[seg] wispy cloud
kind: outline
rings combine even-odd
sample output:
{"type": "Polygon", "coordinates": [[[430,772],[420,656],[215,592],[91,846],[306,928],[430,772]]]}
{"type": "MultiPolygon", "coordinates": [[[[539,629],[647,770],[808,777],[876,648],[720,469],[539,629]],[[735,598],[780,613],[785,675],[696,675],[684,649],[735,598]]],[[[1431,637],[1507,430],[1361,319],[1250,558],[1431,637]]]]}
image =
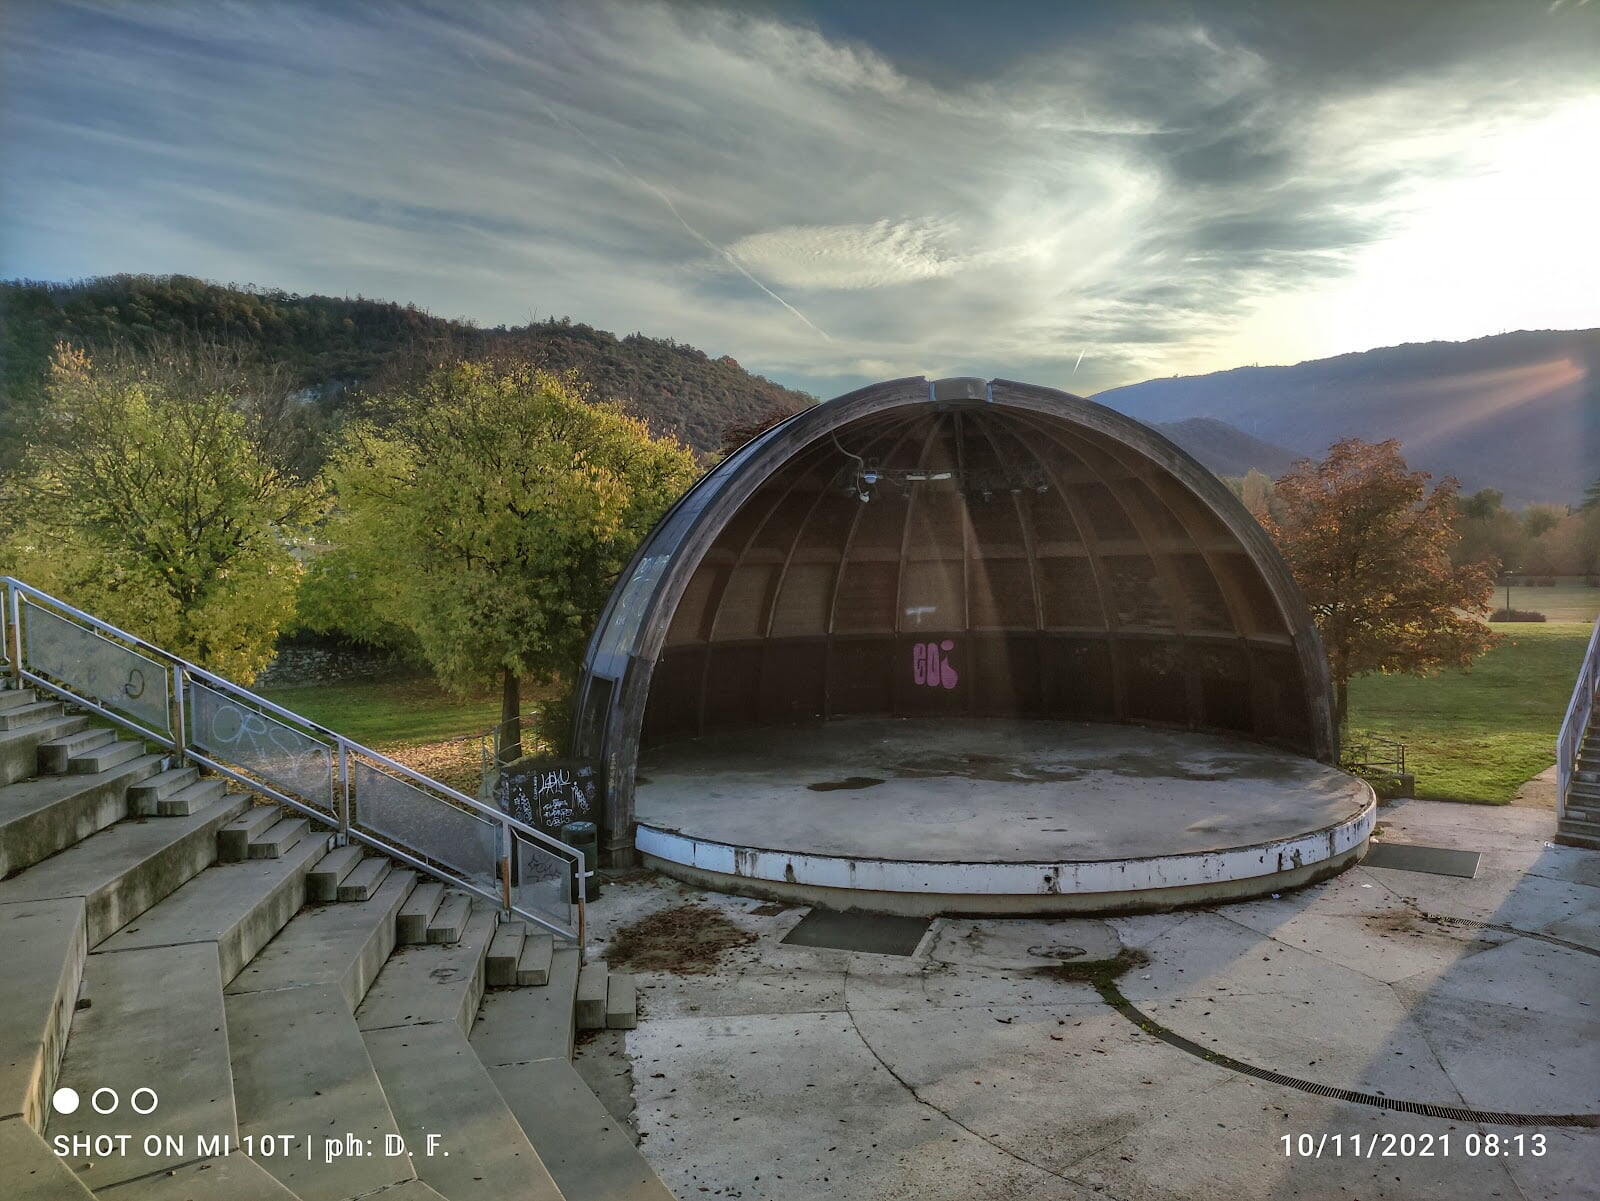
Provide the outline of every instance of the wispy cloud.
{"type": "MultiPolygon", "coordinates": [[[[1437,196],[1495,171],[1489,152],[1598,91],[1582,50],[1595,48],[1595,9],[1572,6],[1468,37],[1470,20],[1440,21],[1449,35],[1405,41],[1377,8],[1358,10],[1371,27],[1341,55],[1313,19],[1257,27],[1197,8],[1180,20],[1134,19],[1039,43],[981,79],[915,66],[810,22],[705,5],[554,1],[541,5],[65,4],[19,0],[0,59],[0,273],[59,277],[122,270],[181,272],[292,288],[393,297],[493,324],[560,312],[609,328],[670,334],[821,392],[913,371],[995,373],[1093,389],[1150,375],[1340,350],[1339,295],[1380,249],[1413,235],[1437,196]],[[1292,299],[1301,319],[1293,331],[1271,316],[1292,299]]],[[[1536,309],[1538,280],[1501,282],[1501,327],[1536,309]]],[[[1430,330],[1421,292],[1388,341],[1430,330]]]]}

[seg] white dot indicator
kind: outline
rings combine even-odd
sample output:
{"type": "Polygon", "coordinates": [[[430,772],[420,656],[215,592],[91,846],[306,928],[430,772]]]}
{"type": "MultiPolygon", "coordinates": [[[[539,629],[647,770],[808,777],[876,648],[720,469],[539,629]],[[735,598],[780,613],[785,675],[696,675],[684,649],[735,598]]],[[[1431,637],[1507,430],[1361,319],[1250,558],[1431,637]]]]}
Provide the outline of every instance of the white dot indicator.
{"type": "Polygon", "coordinates": [[[52,1106],[57,1113],[67,1115],[74,1113],[80,1106],[80,1096],[76,1090],[70,1087],[60,1087],[52,1094],[52,1106]]]}

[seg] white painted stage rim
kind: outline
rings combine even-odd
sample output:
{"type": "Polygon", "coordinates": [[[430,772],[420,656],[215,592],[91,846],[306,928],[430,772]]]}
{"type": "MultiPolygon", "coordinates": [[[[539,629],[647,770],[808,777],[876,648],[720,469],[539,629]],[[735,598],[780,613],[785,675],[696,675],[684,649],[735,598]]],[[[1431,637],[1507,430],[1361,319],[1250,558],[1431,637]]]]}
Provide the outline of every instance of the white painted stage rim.
{"type": "Polygon", "coordinates": [[[975,909],[986,911],[1042,909],[1083,912],[1122,910],[1256,896],[1324,878],[1361,858],[1376,819],[1376,800],[1369,787],[1367,804],[1353,817],[1317,830],[1254,845],[1192,853],[1074,862],[970,862],[890,860],[738,846],[642,825],[636,831],[636,847],[651,865],[670,874],[679,865],[690,882],[797,899],[810,889],[843,890],[835,900],[860,908],[922,909],[914,900],[940,898],[939,910],[958,910],[969,897],[975,909]]]}

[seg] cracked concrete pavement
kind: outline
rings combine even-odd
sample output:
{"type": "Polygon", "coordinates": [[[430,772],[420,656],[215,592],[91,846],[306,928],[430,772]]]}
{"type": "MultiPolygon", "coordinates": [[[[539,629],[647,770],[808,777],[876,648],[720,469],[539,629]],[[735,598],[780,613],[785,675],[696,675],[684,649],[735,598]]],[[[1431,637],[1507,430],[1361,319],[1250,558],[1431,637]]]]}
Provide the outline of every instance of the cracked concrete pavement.
{"type": "Polygon", "coordinates": [[[694,890],[641,872],[613,885],[591,914],[599,953],[608,933],[650,912],[692,902],[713,906],[758,940],[729,952],[707,975],[639,974],[643,1015],[639,1028],[585,1051],[583,1070],[612,1075],[611,1097],[636,1126],[644,1152],[678,1196],[782,1199],[992,1199],[1491,1198],[1562,1201],[1600,1197],[1600,1130],[1473,1125],[1353,1103],[1251,1078],[1162,1042],[1107,1005],[1093,984],[1045,973],[1052,947],[1140,948],[1150,959],[1119,978],[1121,992],[1152,1018],[1203,1047],[1304,1080],[1413,1101],[1524,1113],[1600,1113],[1600,954],[1600,894],[1600,853],[1550,845],[1551,811],[1535,802],[1496,809],[1410,800],[1383,809],[1383,837],[1484,852],[1474,880],[1368,867],[1272,900],[1106,920],[940,919],[913,959],[788,946],[779,940],[807,911],[694,890]],[[1431,1156],[1350,1156],[1284,1157],[1282,1135],[1435,1135],[1431,1156]],[[1468,1135],[1542,1135],[1544,1152],[1469,1156],[1468,1135]],[[1471,924],[1482,922],[1553,936],[1553,942],[1471,924]]]}

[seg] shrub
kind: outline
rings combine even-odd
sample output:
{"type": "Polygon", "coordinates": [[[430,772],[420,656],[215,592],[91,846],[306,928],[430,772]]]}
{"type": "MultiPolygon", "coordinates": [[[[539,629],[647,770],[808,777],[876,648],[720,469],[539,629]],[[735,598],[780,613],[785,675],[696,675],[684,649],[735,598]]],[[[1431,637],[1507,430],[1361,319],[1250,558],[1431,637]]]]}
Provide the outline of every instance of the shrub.
{"type": "Polygon", "coordinates": [[[1489,620],[1493,622],[1536,622],[1541,623],[1547,621],[1546,615],[1541,612],[1526,610],[1500,608],[1494,611],[1489,620]]]}

